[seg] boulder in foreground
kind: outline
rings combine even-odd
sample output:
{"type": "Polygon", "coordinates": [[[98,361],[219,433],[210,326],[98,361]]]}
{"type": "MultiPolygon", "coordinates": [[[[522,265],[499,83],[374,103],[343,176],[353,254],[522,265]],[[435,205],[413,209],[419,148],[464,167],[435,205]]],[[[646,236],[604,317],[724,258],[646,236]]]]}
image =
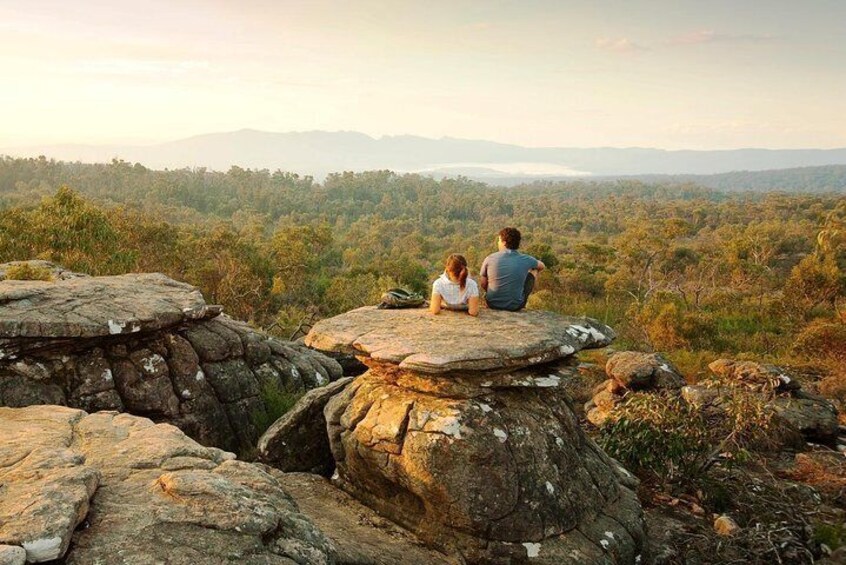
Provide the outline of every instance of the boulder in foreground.
{"type": "Polygon", "coordinates": [[[257,446],[258,456],[260,460],[284,472],[303,472],[319,474],[327,477],[331,475],[335,467],[330,450],[325,420],[323,413],[325,406],[332,397],[342,391],[354,378],[347,377],[324,386],[310,390],[284,415],[271,425],[259,440],[257,446]]]}
{"type": "Polygon", "coordinates": [[[199,445],[172,426],[129,415],[104,412],[89,415],[80,410],[46,405],[23,408],[0,408],[0,482],[8,488],[0,499],[0,544],[13,547],[5,553],[25,551],[27,562],[40,562],[63,557],[68,564],[113,563],[159,563],[184,564],[241,562],[316,565],[335,563],[334,548],[316,526],[303,516],[275,478],[255,466],[235,460],[233,454],[199,445]]]}

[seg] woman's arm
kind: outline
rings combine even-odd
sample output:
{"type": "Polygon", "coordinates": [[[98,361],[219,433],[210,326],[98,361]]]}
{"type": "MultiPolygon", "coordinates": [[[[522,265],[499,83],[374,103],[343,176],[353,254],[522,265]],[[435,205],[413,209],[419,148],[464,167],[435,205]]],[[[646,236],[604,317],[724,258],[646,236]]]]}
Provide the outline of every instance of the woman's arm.
{"type": "Polygon", "coordinates": [[[480,300],[478,296],[473,296],[468,299],[468,314],[472,316],[477,316],[479,312],[479,306],[480,300]]]}
{"type": "Polygon", "coordinates": [[[430,313],[435,315],[439,314],[441,307],[442,296],[433,289],[430,302],[430,313]]]}

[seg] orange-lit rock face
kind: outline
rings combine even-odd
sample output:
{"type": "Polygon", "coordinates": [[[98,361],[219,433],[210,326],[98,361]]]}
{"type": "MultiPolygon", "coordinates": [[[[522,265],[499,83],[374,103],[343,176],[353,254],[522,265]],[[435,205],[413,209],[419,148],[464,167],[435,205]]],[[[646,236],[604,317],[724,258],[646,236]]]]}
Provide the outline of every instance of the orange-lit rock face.
{"type": "Polygon", "coordinates": [[[454,333],[448,349],[439,354],[443,331],[429,342],[420,328],[435,323],[420,313],[381,316],[385,311],[361,309],[318,325],[310,343],[335,344],[335,350],[354,348],[371,368],[329,401],[324,411],[339,485],[383,515],[403,525],[435,547],[460,553],[470,562],[531,560],[535,563],[636,562],[644,545],[641,509],[631,489],[635,482],[581,431],[562,384],[578,376],[571,363],[556,352],[582,344],[605,345],[614,333],[592,320],[572,322],[581,329],[569,332],[567,319],[531,312],[513,314],[497,313],[486,338],[500,349],[462,349],[482,343],[474,337],[462,346],[460,330],[465,320],[452,317],[448,331],[454,333]],[[521,337],[511,335],[508,316],[514,316],[518,328],[537,327],[521,337]],[[480,358],[495,368],[478,370],[480,358]],[[404,356],[384,353],[402,350],[404,356]],[[580,340],[581,330],[590,338],[580,340]],[[370,357],[372,350],[383,354],[370,357]]]}
{"type": "Polygon", "coordinates": [[[7,553],[25,554],[28,563],[59,559],[70,565],[98,563],[223,563],[230,562],[335,564],[332,544],[297,508],[275,478],[257,466],[235,459],[234,454],[199,445],[173,426],[130,415],[104,411],[94,414],[59,406],[42,405],[19,408],[0,407],[0,480],[0,547],[7,553]]]}

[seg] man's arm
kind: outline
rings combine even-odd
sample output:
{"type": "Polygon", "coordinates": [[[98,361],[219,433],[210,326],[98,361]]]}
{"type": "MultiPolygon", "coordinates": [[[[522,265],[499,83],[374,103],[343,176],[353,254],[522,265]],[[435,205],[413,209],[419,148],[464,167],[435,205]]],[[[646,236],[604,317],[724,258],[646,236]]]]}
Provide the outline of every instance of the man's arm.
{"type": "Polygon", "coordinates": [[[488,287],[487,266],[487,257],[483,262],[483,263],[480,269],[480,275],[479,284],[483,290],[487,291],[488,287]]]}
{"type": "Polygon", "coordinates": [[[538,260],[537,259],[537,264],[536,268],[537,272],[541,272],[541,271],[545,270],[546,266],[545,265],[542,261],[538,260]]]}

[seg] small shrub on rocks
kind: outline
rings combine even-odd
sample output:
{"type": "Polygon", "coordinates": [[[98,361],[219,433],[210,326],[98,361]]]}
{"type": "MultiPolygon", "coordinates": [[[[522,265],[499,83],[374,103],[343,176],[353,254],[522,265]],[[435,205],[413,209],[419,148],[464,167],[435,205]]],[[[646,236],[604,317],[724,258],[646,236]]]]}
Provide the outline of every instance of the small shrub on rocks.
{"type": "Polygon", "coordinates": [[[280,388],[279,385],[273,382],[268,382],[263,385],[260,395],[266,406],[266,411],[253,414],[253,422],[260,434],[264,433],[269,427],[292,408],[300,398],[301,394],[288,392],[280,388]]]}
{"type": "Polygon", "coordinates": [[[768,402],[772,396],[772,390],[767,391],[761,396],[749,394],[741,388],[730,386],[724,393],[724,404],[726,409],[725,418],[721,424],[715,431],[725,434],[721,446],[726,451],[745,454],[747,449],[766,449],[778,443],[773,435],[776,430],[774,409],[768,402]]]}
{"type": "Polygon", "coordinates": [[[656,483],[690,484],[703,478],[714,463],[721,460],[728,464],[741,464],[750,459],[750,451],[769,449],[781,440],[780,433],[788,433],[776,425],[775,412],[767,402],[767,395],[753,395],[740,388],[714,382],[719,394],[720,411],[711,411],[691,405],[675,393],[630,393],[612,410],[609,418],[600,428],[598,441],[607,452],[646,481],[656,483]]]}
{"type": "Polygon", "coordinates": [[[842,524],[819,523],[814,526],[813,532],[812,541],[820,546],[825,546],[826,550],[830,552],[844,545],[846,541],[846,530],[842,524]]]}
{"type": "Polygon", "coordinates": [[[608,453],[644,479],[660,482],[676,482],[683,478],[689,478],[697,474],[711,449],[710,435],[707,422],[700,412],[693,408],[677,396],[665,394],[633,393],[626,396],[626,401],[614,409],[611,418],[600,428],[599,443],[608,453]]]}

